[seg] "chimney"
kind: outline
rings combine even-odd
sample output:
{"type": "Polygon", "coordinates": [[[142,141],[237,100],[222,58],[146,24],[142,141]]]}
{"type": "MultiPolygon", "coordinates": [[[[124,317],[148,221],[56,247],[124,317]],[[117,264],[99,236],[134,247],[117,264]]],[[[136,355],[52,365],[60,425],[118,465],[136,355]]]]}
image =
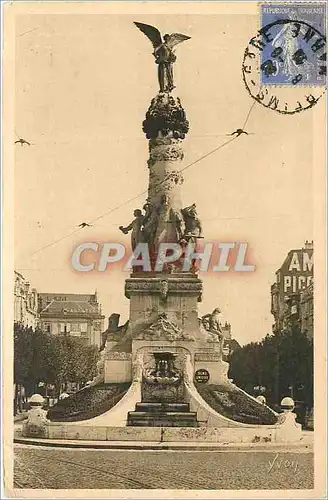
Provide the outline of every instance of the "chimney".
{"type": "Polygon", "coordinates": [[[308,250],[312,249],[310,250],[313,250],[313,239],[311,242],[307,240],[305,242],[304,249],[308,250]]]}

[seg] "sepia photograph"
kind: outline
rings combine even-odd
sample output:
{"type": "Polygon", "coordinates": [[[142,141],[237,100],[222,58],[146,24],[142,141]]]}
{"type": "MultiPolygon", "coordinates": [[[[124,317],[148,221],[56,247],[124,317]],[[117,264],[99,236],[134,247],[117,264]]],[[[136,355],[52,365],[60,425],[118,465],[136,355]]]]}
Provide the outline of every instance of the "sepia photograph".
{"type": "Polygon", "coordinates": [[[2,128],[2,406],[3,498],[326,498],[326,136],[326,1],[106,2],[63,1],[2,2],[2,128]]]}

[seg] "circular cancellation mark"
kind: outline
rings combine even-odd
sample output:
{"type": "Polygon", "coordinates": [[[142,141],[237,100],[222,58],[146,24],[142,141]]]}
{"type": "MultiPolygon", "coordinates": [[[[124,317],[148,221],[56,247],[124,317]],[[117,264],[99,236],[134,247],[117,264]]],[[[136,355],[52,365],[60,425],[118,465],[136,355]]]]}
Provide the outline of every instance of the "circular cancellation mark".
{"type": "Polygon", "coordinates": [[[252,97],[261,104],[282,114],[294,114],[313,107],[325,92],[326,68],[326,38],[317,30],[304,21],[282,19],[271,23],[260,29],[257,35],[250,40],[244,54],[242,69],[245,86],[252,97]]]}

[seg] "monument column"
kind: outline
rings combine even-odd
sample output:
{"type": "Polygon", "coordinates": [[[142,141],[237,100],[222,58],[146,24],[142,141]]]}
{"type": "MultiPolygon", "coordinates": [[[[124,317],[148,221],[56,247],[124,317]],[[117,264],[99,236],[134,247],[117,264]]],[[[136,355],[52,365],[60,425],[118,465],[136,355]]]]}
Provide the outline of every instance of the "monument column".
{"type": "Polygon", "coordinates": [[[158,325],[159,330],[171,331],[173,337],[199,336],[199,328],[197,302],[201,300],[202,283],[194,269],[184,273],[181,259],[171,264],[165,265],[161,271],[157,271],[154,266],[161,243],[177,243],[183,250],[188,242],[196,242],[201,232],[201,228],[194,204],[189,207],[183,207],[182,196],[183,176],[181,170],[184,156],[182,144],[189,129],[189,124],[179,98],[171,93],[174,89],[173,76],[173,64],[176,59],[173,47],[190,38],[181,34],[164,35],[163,40],[158,30],[151,26],[140,23],[134,23],[151,40],[154,50],[155,61],[158,66],[159,92],[152,100],[143,123],[143,130],[149,142],[149,156],[148,163],[149,175],[148,196],[143,206],[144,212],[139,211],[134,222],[127,228],[121,228],[125,233],[128,228],[135,228],[132,240],[133,248],[138,243],[147,243],[151,260],[152,272],[140,271],[140,267],[135,267],[125,286],[125,294],[130,300],[130,310],[129,327],[132,339],[137,338],[141,331],[145,330],[151,325],[158,325]]]}
{"type": "Polygon", "coordinates": [[[143,124],[143,129],[149,141],[149,158],[148,162],[149,176],[148,198],[144,207],[145,211],[144,228],[143,233],[145,241],[149,244],[153,257],[156,256],[160,243],[172,242],[177,243],[181,242],[185,233],[185,223],[182,211],[182,192],[183,176],[181,172],[181,165],[184,155],[181,143],[189,129],[189,124],[186,118],[185,112],[182,107],[179,98],[175,98],[169,93],[159,93],[152,101],[143,124]]]}

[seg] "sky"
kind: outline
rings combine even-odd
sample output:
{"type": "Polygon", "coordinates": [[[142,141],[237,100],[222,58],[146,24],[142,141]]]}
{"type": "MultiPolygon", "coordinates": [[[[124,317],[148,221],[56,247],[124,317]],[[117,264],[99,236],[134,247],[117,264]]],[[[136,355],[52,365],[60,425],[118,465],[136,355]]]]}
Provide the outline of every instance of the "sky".
{"type": "MultiPolygon", "coordinates": [[[[129,242],[119,233],[118,226],[130,223],[134,208],[141,208],[145,201],[145,195],[97,220],[93,226],[52,244],[74,231],[81,222],[93,220],[146,190],[148,183],[148,143],[142,131],[142,122],[151,100],[158,92],[157,75],[150,42],[132,23],[138,21],[157,26],[162,33],[179,32],[189,35],[191,39],[177,47],[174,71],[176,88],[190,123],[190,130],[183,144],[185,153],[182,168],[227,141],[227,134],[241,127],[253,102],[242,81],[241,63],[248,40],[256,33],[258,21],[256,13],[252,15],[159,15],[99,15],[95,14],[21,15],[16,17],[15,90],[15,140],[21,136],[33,145],[15,147],[15,268],[23,274],[39,292],[92,293],[97,290],[104,314],[121,313],[123,322],[128,318],[129,302],[124,296],[124,281],[129,275],[117,269],[104,273],[78,273],[71,270],[70,257],[75,246],[83,241],[104,241],[129,242]]],[[[231,322],[233,335],[242,344],[259,340],[271,330],[273,319],[270,312],[270,287],[289,250],[302,247],[305,240],[313,240],[313,200],[312,185],[313,163],[313,117],[311,110],[289,116],[282,115],[255,103],[247,125],[250,136],[245,135],[186,170],[183,194],[185,207],[195,201],[206,239],[218,241],[246,241],[250,248],[249,261],[257,266],[255,273],[199,273],[204,285],[203,302],[199,304],[199,315],[205,314],[220,306],[223,321],[231,322]]]]}

